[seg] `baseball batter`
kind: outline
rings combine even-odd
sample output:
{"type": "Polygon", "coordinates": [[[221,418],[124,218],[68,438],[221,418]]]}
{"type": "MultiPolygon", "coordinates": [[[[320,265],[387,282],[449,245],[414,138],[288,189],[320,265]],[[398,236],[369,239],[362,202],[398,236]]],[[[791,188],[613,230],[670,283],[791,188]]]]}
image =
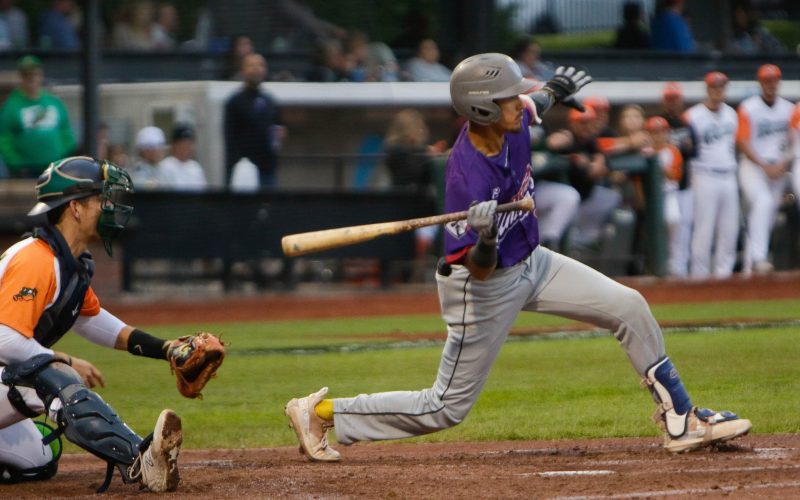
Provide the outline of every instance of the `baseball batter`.
{"type": "Polygon", "coordinates": [[[740,179],[742,191],[748,206],[747,221],[747,236],[745,248],[745,272],[770,272],[773,268],[768,256],[770,237],[780,203],[788,182],[787,172],[793,163],[790,147],[790,123],[793,107],[789,101],[777,95],[781,72],[777,65],[765,64],[758,69],[757,76],[761,89],[761,94],[744,99],[738,108],[739,124],[737,140],[743,155],[740,168],[740,179]]]}
{"type": "Polygon", "coordinates": [[[182,439],[181,420],[172,410],[162,410],[151,436],[143,438],[132,431],[109,405],[90,388],[104,385],[103,374],[87,361],[50,349],[70,329],[96,344],[129,351],[133,354],[167,360],[167,350],[172,344],[127,325],[103,308],[90,285],[95,266],[87,248],[91,241],[102,239],[110,254],[111,241],[123,228],[132,207],[119,203],[118,196],[133,189],[130,177],[125,171],[108,162],[99,162],[87,157],[74,157],[52,163],[39,178],[36,187],[38,202],[29,215],[47,214],[47,222],[0,255],[0,434],[0,482],[49,479],[56,473],[58,456],[48,444],[61,433],[70,441],[107,462],[106,480],[98,492],[108,487],[114,470],[119,469],[125,483],[137,483],[155,492],[172,491],[178,486],[177,458],[182,439]],[[58,431],[45,438],[31,419],[44,413],[58,425],[58,431]]]}
{"type": "Polygon", "coordinates": [[[737,178],[736,140],[737,122],[736,112],[724,102],[728,77],[722,73],[715,71],[705,75],[707,97],[704,101],[693,106],[685,112],[684,120],[691,129],[695,137],[696,154],[691,163],[694,221],[694,228],[691,239],[690,277],[698,279],[713,278],[723,279],[731,276],[736,260],[736,247],[739,229],[739,200],[737,178]]]}
{"type": "Polygon", "coordinates": [[[326,400],[327,386],[309,396],[290,400],[284,410],[305,454],[313,461],[338,461],[341,455],[327,443],[327,430],[335,424],[338,441],[343,444],[418,436],[452,427],[463,421],[478,398],[497,355],[520,311],[545,312],[610,328],[658,403],[657,413],[665,433],[665,448],[678,452],[737,437],[749,431],[751,423],[731,413],[697,409],[693,405],[670,359],[666,356],[661,332],[641,295],[582,264],[539,245],[538,221],[534,213],[513,212],[495,216],[496,205],[536,194],[531,175],[528,126],[556,103],[567,100],[592,79],[582,71],[561,67],[542,89],[526,95],[531,87],[510,57],[495,52],[468,57],[455,68],[450,81],[451,100],[456,111],[469,120],[463,127],[449,157],[446,173],[445,211],[469,209],[467,221],[446,225],[445,256],[436,273],[442,316],[449,328],[435,383],[425,390],[390,392],[326,400]]]}

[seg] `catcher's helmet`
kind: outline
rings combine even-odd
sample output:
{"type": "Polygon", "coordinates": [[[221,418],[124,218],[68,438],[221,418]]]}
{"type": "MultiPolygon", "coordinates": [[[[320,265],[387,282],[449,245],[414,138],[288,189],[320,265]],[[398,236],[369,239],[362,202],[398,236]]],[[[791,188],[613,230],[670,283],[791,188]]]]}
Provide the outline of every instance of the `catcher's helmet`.
{"type": "Polygon", "coordinates": [[[101,195],[101,214],[98,220],[97,229],[107,252],[111,255],[111,243],[123,228],[133,210],[131,206],[120,203],[119,197],[125,193],[133,193],[133,186],[130,176],[126,171],[107,161],[99,161],[83,156],[62,159],[51,163],[39,177],[36,186],[36,191],[38,202],[29,212],[29,216],[44,214],[71,201],[99,194],[101,195]]]}
{"type": "Polygon", "coordinates": [[[453,106],[458,113],[471,121],[484,125],[490,124],[498,120],[500,116],[500,108],[494,101],[498,99],[506,98],[529,92],[534,88],[536,82],[524,78],[516,62],[508,56],[500,53],[486,53],[472,56],[459,63],[453,71],[450,81],[450,92],[453,106]]]}

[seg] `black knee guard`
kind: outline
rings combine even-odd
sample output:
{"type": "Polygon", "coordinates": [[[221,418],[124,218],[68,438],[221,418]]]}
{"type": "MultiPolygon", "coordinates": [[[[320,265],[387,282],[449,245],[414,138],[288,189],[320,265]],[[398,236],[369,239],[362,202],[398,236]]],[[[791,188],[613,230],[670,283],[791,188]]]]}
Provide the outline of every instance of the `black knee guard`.
{"type": "Polygon", "coordinates": [[[3,383],[10,386],[16,385],[34,388],[48,409],[57,397],[62,403],[57,424],[68,440],[104,460],[111,466],[117,466],[122,473],[123,480],[129,482],[127,469],[139,454],[139,449],[142,439],[123,423],[114,410],[97,394],[87,388],[75,370],[65,364],[55,361],[50,355],[39,355],[23,363],[10,365],[5,368],[2,379],[3,383]]]}

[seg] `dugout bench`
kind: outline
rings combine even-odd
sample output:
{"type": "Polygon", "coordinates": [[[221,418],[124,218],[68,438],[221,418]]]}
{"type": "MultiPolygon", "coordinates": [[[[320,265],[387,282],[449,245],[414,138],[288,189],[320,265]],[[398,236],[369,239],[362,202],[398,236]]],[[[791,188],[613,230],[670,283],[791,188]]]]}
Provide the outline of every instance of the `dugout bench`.
{"type": "MultiPolygon", "coordinates": [[[[290,289],[298,279],[293,273],[293,259],[283,256],[280,240],[286,234],[427,216],[436,213],[435,201],[416,193],[404,192],[328,192],[268,191],[253,193],[233,193],[225,191],[197,193],[142,191],[131,195],[134,211],[128,226],[119,239],[122,252],[122,288],[130,292],[137,281],[148,280],[186,281],[196,279],[220,279],[228,291],[238,279],[233,271],[235,263],[251,263],[256,269],[259,262],[269,259],[283,261],[283,271],[278,281],[290,289]],[[137,261],[162,261],[155,266],[137,266],[137,261]],[[187,266],[194,261],[201,261],[200,266],[187,266]]],[[[415,255],[414,232],[408,232],[396,235],[381,237],[371,241],[297,258],[312,259],[344,259],[367,258],[380,260],[381,285],[387,286],[392,282],[391,263],[399,261],[412,261],[415,255]]],[[[261,286],[265,283],[255,270],[250,278],[261,286]]]]}

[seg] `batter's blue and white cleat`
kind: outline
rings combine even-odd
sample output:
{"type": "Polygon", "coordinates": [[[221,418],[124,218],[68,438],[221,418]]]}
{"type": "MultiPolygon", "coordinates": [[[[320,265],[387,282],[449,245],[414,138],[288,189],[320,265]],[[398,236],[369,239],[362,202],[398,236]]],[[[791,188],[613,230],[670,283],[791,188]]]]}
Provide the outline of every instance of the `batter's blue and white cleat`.
{"type": "Polygon", "coordinates": [[[752,426],[750,420],[740,418],[735,414],[728,411],[718,412],[708,409],[693,408],[686,416],[684,431],[680,436],[675,437],[668,431],[663,419],[664,415],[658,410],[654,417],[658,418],[665,436],[664,448],[673,453],[681,453],[724,442],[747,434],[752,426]]]}
{"type": "Polygon", "coordinates": [[[285,407],[285,414],[289,420],[289,425],[295,432],[300,444],[300,451],[313,461],[322,461],[329,462],[342,460],[340,453],[329,446],[327,438],[327,431],[332,425],[319,417],[315,411],[316,405],[324,399],[328,391],[328,387],[324,387],[317,392],[303,398],[296,398],[289,401],[285,407]]]}

